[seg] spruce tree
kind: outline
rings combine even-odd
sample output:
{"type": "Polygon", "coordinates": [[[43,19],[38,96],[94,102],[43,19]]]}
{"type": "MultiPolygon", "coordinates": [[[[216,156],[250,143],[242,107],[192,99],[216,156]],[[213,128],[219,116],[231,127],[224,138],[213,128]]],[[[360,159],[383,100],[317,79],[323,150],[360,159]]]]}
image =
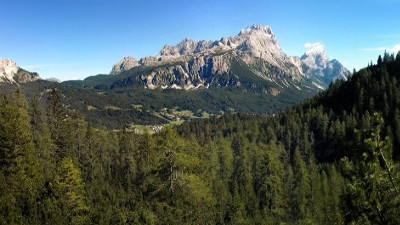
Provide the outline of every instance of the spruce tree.
{"type": "Polygon", "coordinates": [[[347,223],[380,224],[400,224],[400,199],[398,187],[399,176],[392,160],[391,150],[392,150],[390,138],[381,137],[381,131],[383,123],[382,117],[375,112],[372,118],[372,129],[364,131],[367,138],[358,146],[361,150],[353,161],[346,158],[343,161],[344,169],[348,179],[346,186],[345,192],[342,197],[342,206],[345,219],[347,223]]]}
{"type": "Polygon", "coordinates": [[[41,176],[39,172],[39,166],[33,142],[25,98],[19,86],[11,97],[3,96],[0,102],[0,211],[2,223],[12,224],[16,223],[21,224],[39,224],[38,202],[36,200],[39,194],[41,176]]]}
{"type": "Polygon", "coordinates": [[[69,224],[87,224],[90,222],[88,214],[90,209],[87,203],[85,192],[85,184],[81,177],[81,172],[78,167],[74,164],[72,159],[66,156],[61,163],[56,180],[56,189],[60,204],[63,211],[63,216],[69,224]]]}

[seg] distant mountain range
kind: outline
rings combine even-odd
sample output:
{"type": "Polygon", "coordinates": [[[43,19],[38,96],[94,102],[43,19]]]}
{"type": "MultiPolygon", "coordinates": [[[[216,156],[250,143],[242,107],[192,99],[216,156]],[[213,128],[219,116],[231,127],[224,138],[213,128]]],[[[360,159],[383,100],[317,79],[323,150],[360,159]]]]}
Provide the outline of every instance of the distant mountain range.
{"type": "MultiPolygon", "coordinates": [[[[323,89],[336,79],[345,79],[351,73],[336,60],[330,60],[321,47],[317,46],[308,51],[302,57],[291,57],[283,52],[271,29],[266,26],[254,25],[243,30],[236,36],[222,38],[218,41],[197,41],[185,39],[175,46],[165,46],[157,56],[146,57],[139,60],[130,57],[126,57],[112,67],[111,75],[116,75],[136,67],[155,67],[157,68],[141,75],[134,81],[149,89],[160,88],[170,88],[187,90],[213,86],[236,86],[247,85],[251,86],[258,85],[253,83],[249,84],[242,81],[243,74],[235,70],[235,66],[242,67],[267,81],[275,83],[282,89],[290,86],[299,89],[323,89]]],[[[266,90],[271,94],[275,91],[266,90]]]]}
{"type": "MultiPolygon", "coordinates": [[[[329,59],[320,45],[312,48],[301,57],[289,56],[283,52],[271,29],[266,26],[254,25],[240,31],[237,36],[222,38],[218,41],[197,41],[185,39],[175,46],[164,46],[158,55],[146,57],[139,60],[127,56],[114,65],[110,74],[92,76],[80,81],[67,81],[60,83],[41,80],[37,73],[30,73],[20,68],[10,60],[0,60],[0,79],[5,84],[18,82],[28,96],[39,96],[44,101],[50,88],[57,88],[61,94],[64,104],[83,113],[92,124],[114,128],[135,124],[149,125],[175,122],[195,118],[201,118],[224,113],[236,112],[254,114],[272,114],[282,111],[306,98],[310,97],[329,86],[335,79],[346,79],[351,73],[338,61],[329,59]]],[[[12,85],[5,85],[0,91],[5,92],[12,90],[12,85]]]]}

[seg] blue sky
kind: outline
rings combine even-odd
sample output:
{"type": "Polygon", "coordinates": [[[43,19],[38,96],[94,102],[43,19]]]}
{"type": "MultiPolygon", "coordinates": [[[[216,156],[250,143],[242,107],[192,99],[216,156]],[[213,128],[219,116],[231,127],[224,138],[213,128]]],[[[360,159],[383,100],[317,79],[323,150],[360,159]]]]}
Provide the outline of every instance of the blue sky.
{"type": "Polygon", "coordinates": [[[383,54],[385,49],[390,52],[400,49],[400,0],[363,0],[287,1],[281,0],[267,1],[249,0],[245,1],[233,0],[229,1],[209,0],[154,1],[90,0],[37,0],[33,1],[7,0],[0,0],[2,22],[0,26],[0,58],[12,59],[21,67],[39,73],[42,78],[56,77],[61,80],[82,79],[90,75],[109,73],[113,64],[126,56],[132,56],[138,59],[145,56],[156,55],[165,44],[174,45],[186,37],[196,40],[217,40],[225,36],[237,35],[241,29],[253,24],[267,25],[271,27],[282,49],[289,55],[301,56],[307,49],[303,46],[307,43],[321,43],[329,57],[338,59],[350,70],[365,67],[371,60],[375,62],[379,54],[383,54]]]}

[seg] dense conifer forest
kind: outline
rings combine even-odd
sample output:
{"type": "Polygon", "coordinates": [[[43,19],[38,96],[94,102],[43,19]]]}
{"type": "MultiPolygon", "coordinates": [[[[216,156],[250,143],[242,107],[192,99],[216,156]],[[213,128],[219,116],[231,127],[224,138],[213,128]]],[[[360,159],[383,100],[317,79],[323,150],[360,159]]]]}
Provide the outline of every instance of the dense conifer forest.
{"type": "Polygon", "coordinates": [[[49,93],[45,106],[36,98],[27,99],[18,87],[13,94],[0,97],[0,224],[400,224],[400,176],[399,171],[400,149],[400,53],[395,56],[386,54],[373,65],[354,73],[347,81],[338,81],[332,84],[329,89],[283,113],[268,117],[232,114],[187,122],[177,127],[166,126],[163,130],[153,135],[148,134],[140,135],[128,130],[109,130],[94,128],[76,111],[70,111],[61,102],[59,94],[55,88],[49,93]]]}

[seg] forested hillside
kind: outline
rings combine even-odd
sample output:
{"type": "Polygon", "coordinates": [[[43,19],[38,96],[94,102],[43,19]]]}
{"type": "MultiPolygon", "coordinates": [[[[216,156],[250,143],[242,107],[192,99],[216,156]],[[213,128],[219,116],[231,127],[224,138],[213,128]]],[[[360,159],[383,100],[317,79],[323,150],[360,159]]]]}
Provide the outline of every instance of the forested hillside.
{"type": "Polygon", "coordinates": [[[400,152],[400,54],[396,56],[385,54],[377,63],[357,72],[347,81],[337,81],[326,91],[283,113],[268,117],[233,114],[188,122],[176,127],[165,127],[160,133],[139,135],[125,130],[116,131],[95,129],[77,112],[67,110],[61,102],[59,93],[54,88],[49,94],[44,109],[35,97],[26,101],[20,89],[0,99],[0,224],[400,224],[399,166],[400,152]]]}

